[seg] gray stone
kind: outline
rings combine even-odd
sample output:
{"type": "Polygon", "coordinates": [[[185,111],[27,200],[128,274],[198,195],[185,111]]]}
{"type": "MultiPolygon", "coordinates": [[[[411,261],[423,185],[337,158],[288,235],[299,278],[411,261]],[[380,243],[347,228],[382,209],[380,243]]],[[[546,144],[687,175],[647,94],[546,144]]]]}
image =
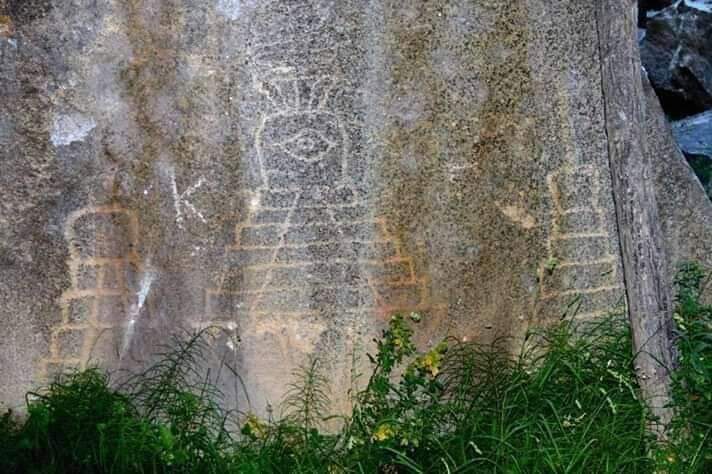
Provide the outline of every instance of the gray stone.
{"type": "MultiPolygon", "coordinates": [[[[657,190],[659,215],[663,229],[670,268],[667,273],[671,277],[682,263],[696,261],[708,268],[712,268],[712,201],[705,196],[705,191],[674,140],[672,128],[663,113],[655,92],[644,73],[646,120],[646,127],[657,190]]],[[[708,300],[712,301],[712,290],[707,293],[708,300]]],[[[672,285],[672,280],[667,283],[672,285]]]]}
{"type": "Polygon", "coordinates": [[[672,126],[673,133],[676,140],[683,152],[693,155],[703,155],[712,160],[712,111],[708,111],[673,123],[672,126]]]}
{"type": "MultiPolygon", "coordinates": [[[[610,181],[594,2],[562,0],[369,2],[346,1],[154,0],[133,3],[119,0],[8,1],[0,19],[1,160],[0,189],[0,328],[0,400],[13,407],[22,403],[24,393],[60,370],[96,363],[109,368],[134,368],[150,363],[152,354],[177,331],[210,327],[213,369],[227,363],[246,382],[250,404],[235,380],[223,381],[228,404],[265,413],[267,403],[278,404],[294,368],[312,354],[321,357],[339,394],[351,385],[351,352],[366,350],[394,311],[417,311],[424,315],[415,332],[421,345],[448,335],[486,341],[512,335],[513,347],[530,326],[557,320],[573,300],[581,301],[579,318],[596,318],[618,304],[624,295],[610,181]]],[[[679,203],[666,214],[678,249],[692,255],[709,222],[698,221],[694,236],[679,232],[679,203]]],[[[348,400],[336,398],[333,410],[348,410],[348,400]]],[[[679,173],[674,185],[689,184],[689,174],[679,173]]]]}
{"type": "Polygon", "coordinates": [[[679,0],[666,9],[648,16],[646,24],[647,29],[645,36],[641,42],[641,59],[653,85],[664,104],[665,111],[674,118],[701,112],[712,107],[712,43],[709,39],[712,35],[712,3],[708,0],[679,0]]]}
{"type": "Polygon", "coordinates": [[[712,111],[708,111],[701,114],[695,115],[679,121],[673,122],[672,127],[673,133],[678,144],[684,153],[699,178],[709,197],[712,199],[712,111]]]}
{"type": "Polygon", "coordinates": [[[647,22],[647,17],[655,12],[663,9],[673,4],[675,0],[638,0],[638,13],[639,11],[638,23],[641,28],[644,28],[647,22]]]}

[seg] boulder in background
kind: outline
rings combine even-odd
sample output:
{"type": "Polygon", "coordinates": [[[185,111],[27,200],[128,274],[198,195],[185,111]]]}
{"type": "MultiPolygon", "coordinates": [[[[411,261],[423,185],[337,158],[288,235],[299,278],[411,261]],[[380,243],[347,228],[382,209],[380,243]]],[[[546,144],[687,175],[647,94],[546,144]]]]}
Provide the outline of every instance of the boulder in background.
{"type": "Polygon", "coordinates": [[[712,28],[712,1],[706,0],[692,1],[682,0],[659,12],[648,16],[646,21],[647,31],[641,42],[641,59],[666,113],[674,120],[702,112],[712,107],[712,28]]]}
{"type": "Polygon", "coordinates": [[[702,183],[708,195],[712,199],[712,110],[672,123],[673,133],[681,149],[702,183]]]}

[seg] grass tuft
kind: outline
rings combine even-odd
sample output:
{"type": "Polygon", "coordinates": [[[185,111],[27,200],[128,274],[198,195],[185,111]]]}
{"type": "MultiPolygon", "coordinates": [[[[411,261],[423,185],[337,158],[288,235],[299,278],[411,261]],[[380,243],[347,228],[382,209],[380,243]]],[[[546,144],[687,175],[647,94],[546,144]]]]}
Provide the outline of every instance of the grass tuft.
{"type": "Polygon", "coordinates": [[[646,429],[650,420],[635,379],[628,323],[620,314],[576,325],[569,316],[555,326],[530,333],[520,354],[509,354],[505,340],[483,345],[448,339],[421,353],[412,342],[420,315],[395,315],[376,343],[377,352],[369,357],[373,367],[365,387],[351,394],[355,408],[336,433],[324,430],[330,420],[327,378],[319,359],[311,359],[295,373],[278,418],[262,419],[250,413],[224,413],[221,395],[209,373],[202,370],[208,332],[176,338],[150,368],[116,385],[105,372],[93,368],[61,377],[44,390],[27,394],[27,415],[20,421],[9,412],[0,418],[0,472],[17,473],[478,473],[712,473],[712,308],[701,301],[709,277],[698,265],[684,265],[677,278],[677,343],[680,364],[674,371],[674,402],[676,414],[669,445],[657,448],[646,429]],[[226,428],[238,422],[240,430],[226,428]]]}

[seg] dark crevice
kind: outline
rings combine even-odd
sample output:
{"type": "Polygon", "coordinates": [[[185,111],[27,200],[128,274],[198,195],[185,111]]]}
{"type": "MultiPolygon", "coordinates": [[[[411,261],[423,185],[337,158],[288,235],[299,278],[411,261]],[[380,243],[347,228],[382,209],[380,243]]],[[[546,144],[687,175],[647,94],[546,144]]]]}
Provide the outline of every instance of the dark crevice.
{"type": "Polygon", "coordinates": [[[705,111],[706,107],[698,102],[683,98],[679,93],[658,88],[659,89],[655,89],[656,94],[666,115],[670,121],[676,121],[705,111]]]}
{"type": "MultiPolygon", "coordinates": [[[[16,26],[20,26],[44,18],[53,8],[51,0],[5,0],[4,2],[6,15],[11,17],[16,26]]],[[[0,0],[0,7],[2,7],[3,2],[0,0]]],[[[0,14],[2,14],[2,8],[0,8],[0,14]]]]}

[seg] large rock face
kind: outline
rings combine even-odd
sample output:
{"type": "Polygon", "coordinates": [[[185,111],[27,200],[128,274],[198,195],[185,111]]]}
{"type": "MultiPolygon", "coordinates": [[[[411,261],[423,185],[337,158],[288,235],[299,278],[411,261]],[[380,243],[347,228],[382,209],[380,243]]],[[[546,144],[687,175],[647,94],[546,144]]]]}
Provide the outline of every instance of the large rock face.
{"type": "MultiPolygon", "coordinates": [[[[369,2],[216,0],[74,1],[7,1],[0,22],[1,152],[0,286],[3,338],[0,347],[0,400],[18,406],[24,392],[62,369],[98,364],[111,368],[141,366],[176,330],[209,327],[214,336],[209,361],[222,371],[228,401],[259,411],[280,398],[293,368],[313,353],[324,361],[335,386],[351,384],[352,353],[366,347],[393,311],[419,311],[424,317],[417,331],[421,344],[448,335],[486,340],[502,335],[521,336],[529,326],[555,320],[576,300],[580,317],[595,317],[622,302],[623,292],[608,163],[594,2],[562,0],[369,2]],[[229,373],[238,372],[247,390],[229,373]]],[[[347,400],[337,400],[336,410],[348,409],[347,400]]]]}

